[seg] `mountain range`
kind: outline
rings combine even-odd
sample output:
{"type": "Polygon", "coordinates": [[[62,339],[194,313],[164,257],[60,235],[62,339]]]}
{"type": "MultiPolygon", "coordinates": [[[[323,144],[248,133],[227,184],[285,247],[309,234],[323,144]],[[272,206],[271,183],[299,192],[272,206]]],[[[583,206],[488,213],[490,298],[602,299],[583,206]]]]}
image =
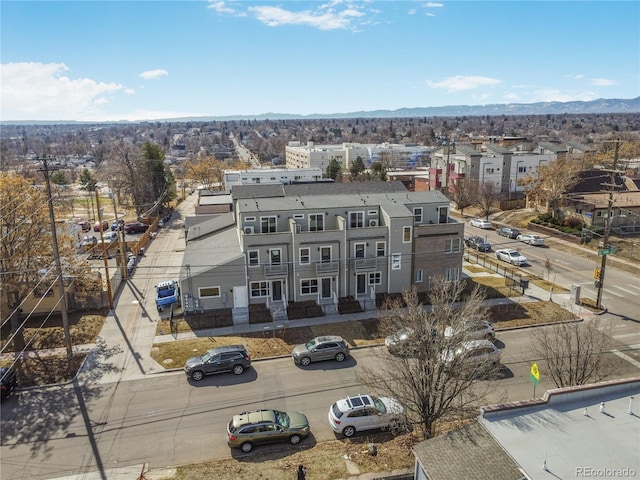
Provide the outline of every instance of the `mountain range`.
{"type": "Polygon", "coordinates": [[[486,116],[508,115],[513,116],[523,115],[574,114],[640,113],[640,96],[632,99],[599,99],[591,101],[553,102],[494,104],[471,106],[467,105],[432,107],[419,107],[390,110],[359,111],[353,112],[326,114],[313,114],[305,115],[281,113],[266,113],[255,115],[207,116],[169,118],[148,120],[109,122],[44,121],[33,120],[25,121],[0,121],[0,124],[12,125],[94,123],[136,123],[152,121],[157,122],[197,122],[243,120],[335,119],[362,118],[396,118],[486,116]]]}

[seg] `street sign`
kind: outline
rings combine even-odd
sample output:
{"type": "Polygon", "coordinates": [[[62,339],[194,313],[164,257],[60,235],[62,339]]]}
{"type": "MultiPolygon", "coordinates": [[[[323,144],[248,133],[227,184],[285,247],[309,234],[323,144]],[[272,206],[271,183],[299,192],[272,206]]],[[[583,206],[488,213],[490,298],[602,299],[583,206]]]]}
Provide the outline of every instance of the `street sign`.
{"type": "Polygon", "coordinates": [[[598,250],[598,255],[601,256],[615,253],[615,249],[609,248],[605,249],[598,250]]]}
{"type": "Polygon", "coordinates": [[[537,363],[533,363],[531,366],[530,375],[530,377],[535,386],[539,384],[540,375],[537,363]]]}

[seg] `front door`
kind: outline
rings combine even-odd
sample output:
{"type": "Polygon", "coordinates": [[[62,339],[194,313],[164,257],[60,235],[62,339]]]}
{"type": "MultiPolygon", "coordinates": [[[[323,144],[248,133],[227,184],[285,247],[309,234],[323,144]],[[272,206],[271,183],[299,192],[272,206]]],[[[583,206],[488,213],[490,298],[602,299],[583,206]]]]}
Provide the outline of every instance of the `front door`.
{"type": "Polygon", "coordinates": [[[331,285],[332,282],[331,277],[325,277],[321,279],[321,298],[331,298],[332,294],[331,285]]]}
{"type": "Polygon", "coordinates": [[[282,299],[282,281],[280,280],[275,280],[271,282],[271,300],[274,301],[281,301],[282,299]]]}
{"type": "Polygon", "coordinates": [[[358,295],[367,293],[366,292],[366,273],[361,273],[356,275],[356,294],[358,295]]]}

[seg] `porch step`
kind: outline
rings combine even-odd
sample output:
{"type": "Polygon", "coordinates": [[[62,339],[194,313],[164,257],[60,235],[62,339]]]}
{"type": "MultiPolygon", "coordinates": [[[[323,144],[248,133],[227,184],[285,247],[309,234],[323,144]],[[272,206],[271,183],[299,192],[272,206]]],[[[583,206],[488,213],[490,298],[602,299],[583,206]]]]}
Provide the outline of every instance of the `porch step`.
{"type": "Polygon", "coordinates": [[[247,307],[243,307],[241,308],[232,308],[232,318],[234,324],[249,324],[249,311],[247,307]]]}

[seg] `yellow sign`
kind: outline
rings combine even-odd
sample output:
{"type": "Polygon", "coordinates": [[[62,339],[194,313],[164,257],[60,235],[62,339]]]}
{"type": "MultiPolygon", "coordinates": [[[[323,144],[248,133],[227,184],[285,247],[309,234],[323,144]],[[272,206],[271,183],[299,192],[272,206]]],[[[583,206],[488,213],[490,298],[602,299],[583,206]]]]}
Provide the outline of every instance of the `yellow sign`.
{"type": "Polygon", "coordinates": [[[531,366],[530,374],[531,378],[534,383],[539,383],[540,377],[539,369],[538,368],[537,363],[533,363],[531,366]]]}

